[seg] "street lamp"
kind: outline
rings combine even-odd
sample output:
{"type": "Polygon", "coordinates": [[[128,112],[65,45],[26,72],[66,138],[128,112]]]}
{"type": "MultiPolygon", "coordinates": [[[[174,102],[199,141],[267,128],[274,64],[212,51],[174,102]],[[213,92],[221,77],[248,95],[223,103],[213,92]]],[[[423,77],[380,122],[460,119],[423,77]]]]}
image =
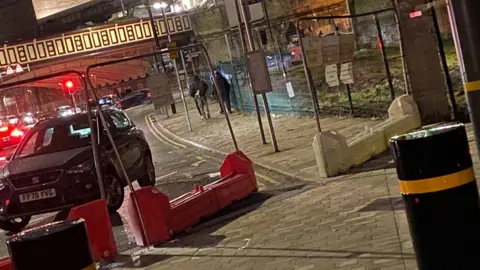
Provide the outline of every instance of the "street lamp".
{"type": "Polygon", "coordinates": [[[157,2],[153,4],[153,8],[158,10],[159,9],[164,9],[168,7],[168,4],[164,2],[157,2]]]}
{"type": "Polygon", "coordinates": [[[89,75],[94,79],[95,85],[96,88],[98,84],[97,83],[97,76],[93,74],[89,75]]]}

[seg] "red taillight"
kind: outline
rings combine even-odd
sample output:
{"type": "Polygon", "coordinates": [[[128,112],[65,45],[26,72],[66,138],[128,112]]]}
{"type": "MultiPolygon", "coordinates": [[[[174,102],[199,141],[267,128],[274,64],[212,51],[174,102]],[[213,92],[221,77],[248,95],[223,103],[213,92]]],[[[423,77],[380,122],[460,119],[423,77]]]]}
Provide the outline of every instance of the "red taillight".
{"type": "Polygon", "coordinates": [[[24,133],[24,132],[17,129],[15,129],[15,131],[14,129],[10,135],[13,137],[23,137],[24,133]]]}
{"type": "Polygon", "coordinates": [[[151,98],[151,93],[147,93],[146,97],[147,95],[147,98],[151,98]]]}
{"type": "Polygon", "coordinates": [[[0,128],[0,132],[4,132],[8,131],[9,128],[5,126],[0,128]]]}

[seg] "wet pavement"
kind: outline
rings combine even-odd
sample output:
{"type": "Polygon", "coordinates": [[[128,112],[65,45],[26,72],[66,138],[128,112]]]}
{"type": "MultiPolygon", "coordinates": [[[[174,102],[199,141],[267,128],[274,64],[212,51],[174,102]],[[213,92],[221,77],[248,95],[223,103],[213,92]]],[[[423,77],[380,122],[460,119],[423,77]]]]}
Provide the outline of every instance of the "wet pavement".
{"type": "MultiPolygon", "coordinates": [[[[192,190],[195,184],[205,185],[219,179],[218,171],[222,161],[222,157],[199,152],[196,148],[184,146],[170,139],[159,131],[154,122],[148,122],[146,116],[152,112],[152,106],[143,106],[126,111],[139,129],[143,130],[151,150],[156,171],[156,187],[171,199],[175,198],[192,190]]],[[[306,183],[297,182],[271,172],[263,171],[259,168],[255,168],[260,191],[246,199],[217,214],[207,221],[193,229],[201,230],[201,228],[230,218],[234,218],[235,214],[256,207],[275,197],[279,199],[292,193],[298,193],[310,186],[306,183]]],[[[136,247],[134,238],[129,231],[127,208],[128,188],[127,186],[124,205],[118,212],[111,215],[111,220],[119,252],[127,251],[136,247]]],[[[65,213],[53,214],[32,217],[32,221],[29,227],[46,223],[66,217],[65,213]]],[[[0,257],[9,256],[3,243],[0,247],[0,257]]],[[[9,234],[5,232],[0,232],[0,241],[4,243],[9,234]]],[[[0,157],[9,153],[0,153],[0,157]]],[[[134,183],[134,187],[138,188],[138,184],[134,183]]],[[[0,167],[2,162],[0,158],[0,167]]]]}

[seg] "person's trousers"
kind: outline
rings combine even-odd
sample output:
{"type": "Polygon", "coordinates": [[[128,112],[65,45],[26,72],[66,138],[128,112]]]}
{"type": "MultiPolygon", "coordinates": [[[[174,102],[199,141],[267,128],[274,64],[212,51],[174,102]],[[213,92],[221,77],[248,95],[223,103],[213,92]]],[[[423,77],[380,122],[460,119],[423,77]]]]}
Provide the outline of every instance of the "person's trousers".
{"type": "MultiPolygon", "coordinates": [[[[230,96],[230,91],[222,91],[222,97],[224,104],[224,105],[229,113],[231,113],[231,109],[230,96]]],[[[221,112],[223,112],[222,106],[221,108],[221,112]]]]}
{"type": "Polygon", "coordinates": [[[200,96],[198,92],[194,97],[197,109],[198,110],[200,115],[205,118],[210,118],[210,114],[208,105],[207,98],[204,96],[200,96]]]}

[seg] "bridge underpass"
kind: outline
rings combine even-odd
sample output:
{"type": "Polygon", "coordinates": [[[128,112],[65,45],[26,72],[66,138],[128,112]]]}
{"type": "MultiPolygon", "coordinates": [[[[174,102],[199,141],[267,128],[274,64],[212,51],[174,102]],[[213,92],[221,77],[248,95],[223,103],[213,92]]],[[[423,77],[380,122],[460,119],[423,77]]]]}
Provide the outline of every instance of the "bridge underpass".
{"type": "MultiPolygon", "coordinates": [[[[47,74],[67,70],[75,70],[83,72],[88,65],[115,59],[152,52],[155,47],[150,21],[133,20],[131,21],[65,33],[43,39],[26,42],[0,47],[0,64],[5,70],[9,67],[14,69],[18,65],[24,68],[24,72],[1,76],[3,84],[33,78],[47,74]]],[[[73,76],[68,78],[55,78],[35,82],[20,88],[10,89],[3,93],[3,102],[0,100],[0,114],[4,115],[38,110],[49,111],[61,105],[67,105],[71,103],[70,99],[62,90],[62,83],[66,80],[72,80],[77,87],[81,85],[78,79],[73,76]]],[[[110,94],[127,89],[135,90],[145,86],[145,76],[152,71],[153,59],[141,59],[93,70],[91,79],[101,94],[110,94]]],[[[193,33],[188,14],[178,14],[172,16],[168,16],[166,22],[162,17],[154,20],[162,47],[166,47],[168,31],[173,41],[179,46],[188,44],[193,33]]],[[[80,102],[84,102],[82,92],[77,92],[76,97],[80,102]]],[[[164,61],[168,61],[168,57],[164,57],[164,61]]]]}

